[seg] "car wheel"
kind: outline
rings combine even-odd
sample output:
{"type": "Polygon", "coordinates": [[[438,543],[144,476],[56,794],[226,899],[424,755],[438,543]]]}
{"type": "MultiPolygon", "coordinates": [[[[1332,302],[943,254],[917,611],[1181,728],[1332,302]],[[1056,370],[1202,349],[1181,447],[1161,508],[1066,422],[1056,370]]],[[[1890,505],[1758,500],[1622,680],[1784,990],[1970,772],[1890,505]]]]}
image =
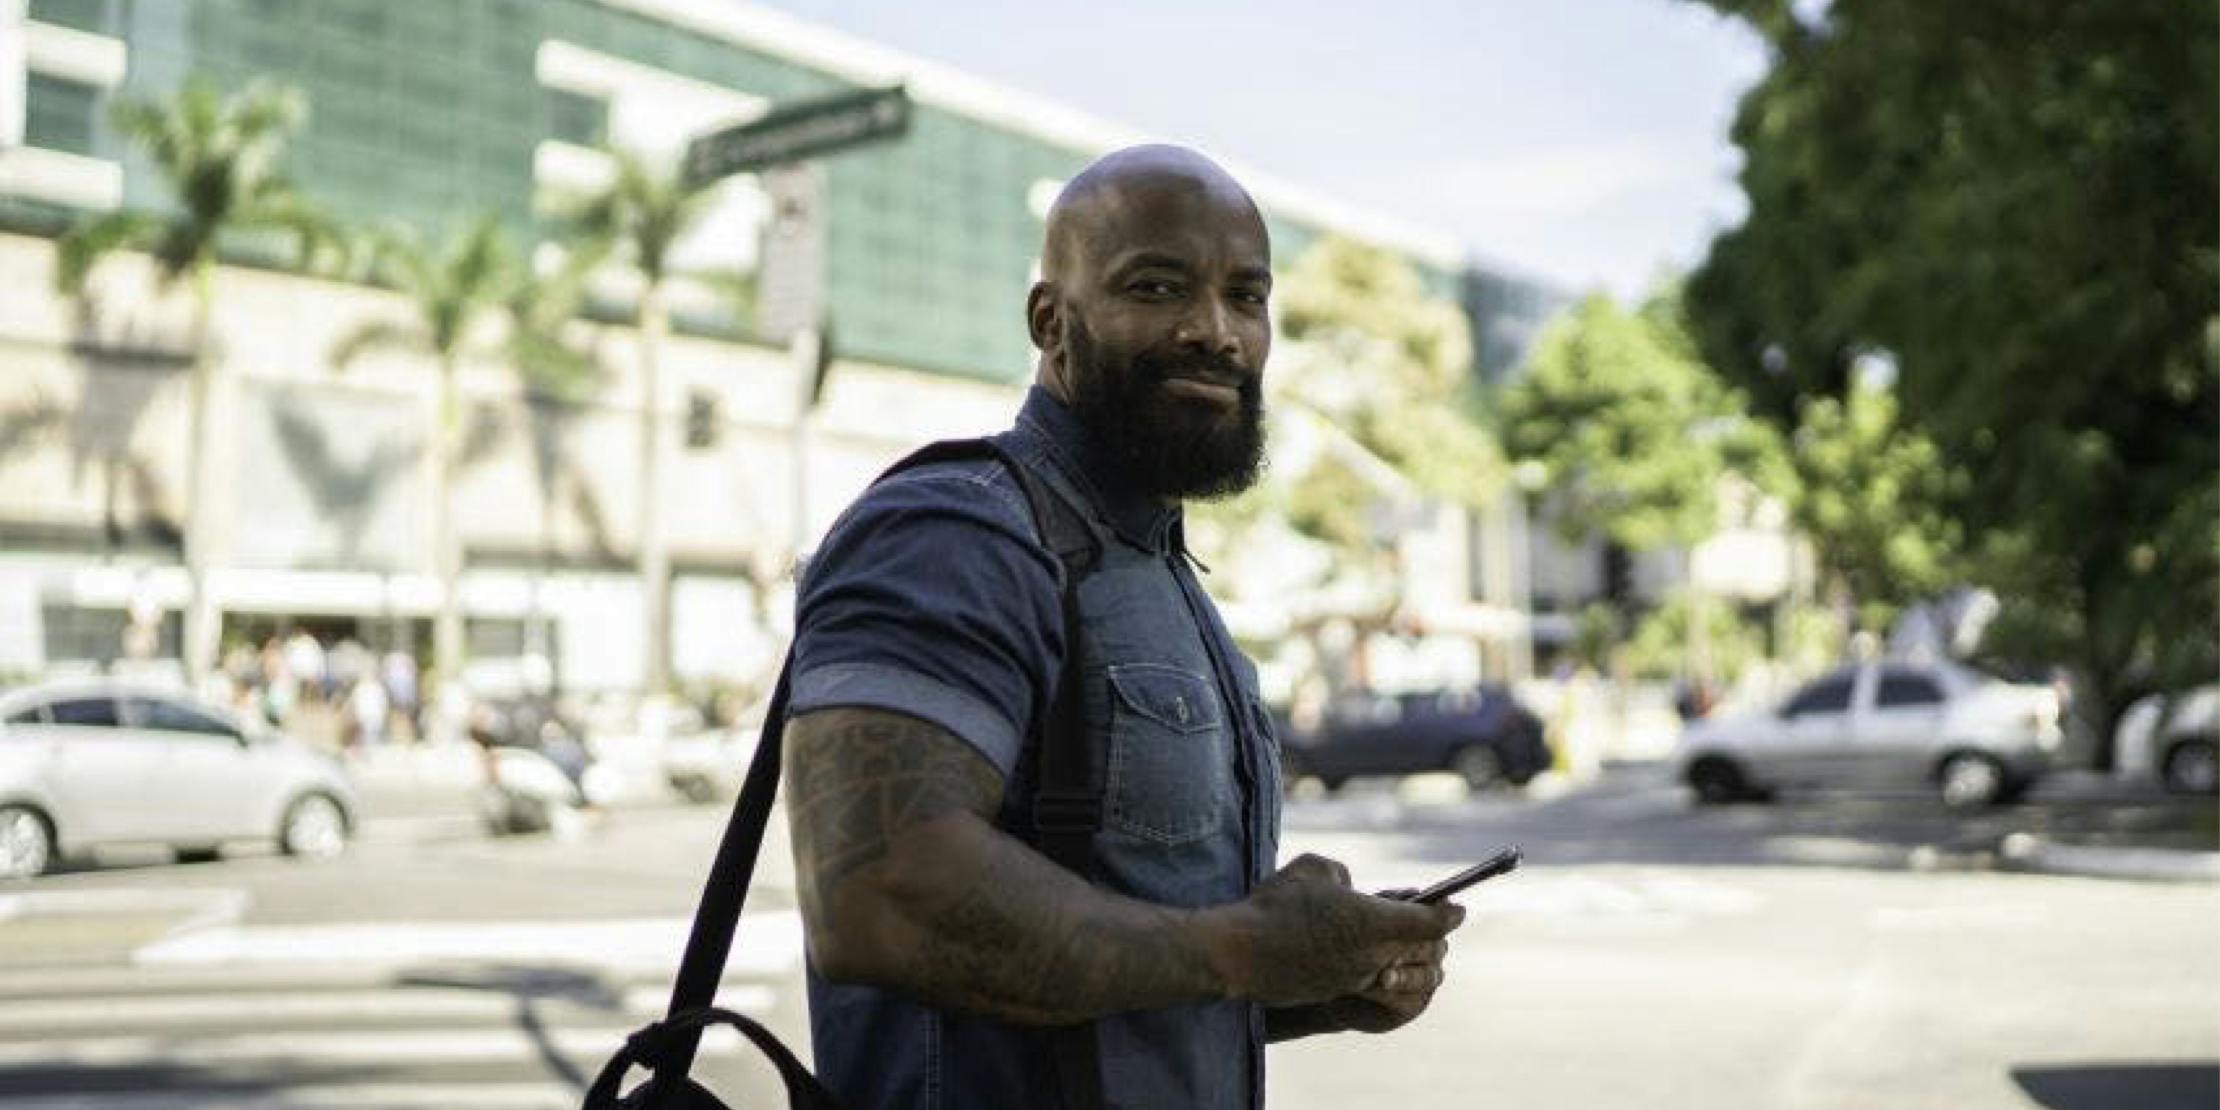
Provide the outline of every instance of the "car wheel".
{"type": "Polygon", "coordinates": [[[296,799],[286,811],[279,830],[279,847],[287,855],[316,860],[334,858],[344,850],[347,837],[346,818],[338,803],[326,794],[309,794],[296,799]]]}
{"type": "Polygon", "coordinates": [[[0,807],[0,879],[27,879],[43,873],[53,863],[56,844],[53,830],[42,814],[23,806],[0,807]]]}
{"type": "Polygon", "coordinates": [[[1951,756],[1942,765],[1938,774],[1938,784],[1943,802],[1951,808],[1966,809],[1994,804],[2004,797],[2008,785],[2003,767],[1996,759],[1984,755],[1964,753],[1951,756]]]}
{"type": "Polygon", "coordinates": [[[1698,759],[1688,770],[1686,780],[1701,805],[1722,805],[1756,797],[1740,767],[1730,759],[1714,756],[1698,759]]]}
{"type": "Polygon", "coordinates": [[[2184,794],[2206,794],[2220,790],[2220,754],[2213,739],[2194,737],[2176,743],[2167,751],[2162,768],[2163,783],[2169,791],[2184,794]]]}
{"type": "Polygon", "coordinates": [[[1502,782],[1504,770],[1502,759],[1492,748],[1480,745],[1471,745],[1458,750],[1452,757],[1450,769],[1464,780],[1468,788],[1473,791],[1483,790],[1502,782]]]}

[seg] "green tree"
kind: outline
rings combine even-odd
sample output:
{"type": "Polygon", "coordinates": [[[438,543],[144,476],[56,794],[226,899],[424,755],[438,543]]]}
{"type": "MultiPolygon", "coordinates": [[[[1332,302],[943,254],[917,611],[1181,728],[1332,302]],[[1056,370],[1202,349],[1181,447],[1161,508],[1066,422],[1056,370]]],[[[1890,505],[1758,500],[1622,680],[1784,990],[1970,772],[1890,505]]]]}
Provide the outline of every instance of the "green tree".
{"type": "Polygon", "coordinates": [[[434,620],[433,669],[442,679],[453,680],[463,661],[463,625],[458,593],[463,551],[454,519],[453,490],[464,459],[459,372],[466,360],[496,359],[520,372],[527,390],[573,401],[594,372],[591,360],[565,345],[557,333],[577,305],[582,267],[572,267],[549,281],[536,281],[517,253],[497,217],[487,213],[435,249],[404,228],[376,234],[369,251],[371,269],[408,299],[412,320],[370,319],[341,335],[330,353],[334,367],[344,368],[375,351],[387,350],[428,356],[437,364],[436,411],[429,448],[432,458],[433,554],[444,600],[434,620]]]}
{"type": "Polygon", "coordinates": [[[1814,542],[1829,594],[1848,598],[1861,628],[1882,634],[1905,605],[1935,596],[1952,584],[1962,565],[1963,529],[1951,510],[1968,480],[1922,432],[1902,425],[1893,389],[1869,377],[1852,382],[1847,398],[1817,397],[1806,401],[1792,439],[1799,492],[1793,503],[1796,525],[1814,542]]]}
{"type": "MultiPolygon", "coordinates": [[[[1690,548],[1719,529],[1722,483],[1734,473],[1764,491],[1784,496],[1793,488],[1776,434],[1747,416],[1743,402],[1704,365],[1685,327],[1677,291],[1670,286],[1630,314],[1601,292],[1589,295],[1547,327],[1529,355],[1524,373],[1502,396],[1497,414],[1509,454],[1521,465],[1539,466],[1555,528],[1570,542],[1598,534],[1628,549],[1690,548]]],[[[1708,676],[1718,663],[1710,633],[1726,615],[1692,581],[1680,605],[1700,615],[1673,625],[1687,637],[1681,670],[1708,676]]]]}
{"type": "Polygon", "coordinates": [[[1528,357],[1524,372],[1501,398],[1498,416],[1507,451],[1518,464],[1540,464],[1557,529],[1570,542],[1599,534],[1634,551],[1689,545],[1713,533],[1718,525],[1720,480],[1734,470],[1770,492],[1787,492],[1778,437],[1746,416],[1744,403],[1703,364],[1683,326],[1678,300],[1669,290],[1630,314],[1603,293],[1591,294],[1546,328],[1528,357]]]}
{"type": "Polygon", "coordinates": [[[2208,5],[2180,0],[1941,4],[1902,0],[1830,5],[1818,19],[1800,19],[1789,0],[1707,0],[1767,38],[1775,63],[1743,100],[1734,129],[1750,211],[1743,224],[1720,237],[1689,286],[1693,315],[1710,361],[1785,428],[1808,397],[1846,397],[1859,355],[1884,350],[1898,363],[1900,413],[1969,477],[1951,506],[1967,530],[1965,575],[1998,588],[2006,609],[1991,631],[1999,652],[2073,664],[2084,676],[2106,763],[2117,714],[2150,686],[2220,673],[2220,550],[2209,510],[2220,498],[2212,445],[2220,436],[2220,363],[2213,340],[2220,275],[2220,30],[2208,5]]]}
{"type": "Polygon", "coordinates": [[[1475,415],[1471,337],[1464,315],[1453,301],[1428,294],[1413,267],[1389,250],[1339,237],[1326,237],[1298,258],[1274,300],[1282,332],[1296,348],[1278,369],[1277,398],[1323,418],[1424,492],[1460,506],[1483,506],[1500,486],[1504,471],[1495,445],[1475,415]]]}
{"type": "Polygon", "coordinates": [[[112,112],[112,126],[147,155],[174,198],[174,207],[159,212],[119,211],[85,218],[60,238],[55,278],[59,291],[82,297],[91,274],[102,260],[123,251],[151,254],[164,284],[187,283],[193,296],[187,454],[188,514],[182,543],[189,584],[183,651],[188,676],[196,682],[214,666],[218,620],[207,585],[212,539],[209,408],[223,370],[210,335],[214,272],[221,250],[253,245],[292,249],[280,257],[304,266],[318,259],[321,249],[338,244],[332,224],[300,194],[281,168],[286,145],[307,118],[306,101],[297,90],[258,83],[228,95],[196,79],[166,100],[119,99],[112,112]]]}
{"type": "MultiPolygon", "coordinates": [[[[665,416],[659,372],[662,350],[669,331],[669,282],[679,275],[672,253],[682,239],[717,200],[714,183],[687,183],[676,164],[657,166],[641,153],[614,147],[605,149],[614,170],[606,187],[584,195],[555,195],[548,203],[584,250],[610,251],[643,282],[632,319],[639,337],[640,424],[637,550],[645,607],[643,690],[657,696],[669,688],[670,596],[670,560],[663,520],[661,481],[665,416]]],[[[711,279],[727,288],[735,282],[729,274],[711,279]]]]}

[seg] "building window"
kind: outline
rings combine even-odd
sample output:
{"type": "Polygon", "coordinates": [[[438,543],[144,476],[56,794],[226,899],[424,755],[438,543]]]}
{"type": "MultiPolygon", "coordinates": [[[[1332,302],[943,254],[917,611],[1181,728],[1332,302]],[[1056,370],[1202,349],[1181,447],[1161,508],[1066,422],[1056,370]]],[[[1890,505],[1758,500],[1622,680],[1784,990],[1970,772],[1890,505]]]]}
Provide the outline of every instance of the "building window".
{"type": "Polygon", "coordinates": [[[25,141],[27,146],[88,156],[94,154],[94,130],[102,91],[92,86],[34,72],[27,75],[26,88],[25,141]]]}
{"type": "Polygon", "coordinates": [[[107,33],[108,27],[106,0],[31,0],[28,13],[30,19],[39,22],[94,33],[107,33]]]}
{"type": "Polygon", "coordinates": [[[607,138],[609,107],[605,100],[561,89],[549,88],[544,90],[544,101],[547,107],[549,137],[559,141],[590,147],[601,145],[607,138]]]}

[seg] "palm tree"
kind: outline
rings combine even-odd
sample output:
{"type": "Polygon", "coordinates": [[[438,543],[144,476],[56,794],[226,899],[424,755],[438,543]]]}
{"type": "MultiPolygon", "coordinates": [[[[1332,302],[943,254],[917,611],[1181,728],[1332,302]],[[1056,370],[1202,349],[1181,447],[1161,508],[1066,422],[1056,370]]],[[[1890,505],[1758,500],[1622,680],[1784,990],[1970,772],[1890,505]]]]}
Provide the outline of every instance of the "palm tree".
{"type": "Polygon", "coordinates": [[[369,248],[372,268],[410,300],[414,320],[369,319],[339,338],[330,355],[334,366],[343,368],[375,350],[394,350],[431,356],[439,371],[431,450],[434,561],[444,600],[434,621],[433,671],[444,679],[454,679],[463,658],[463,629],[458,594],[463,549],[454,523],[453,490],[463,460],[458,369],[467,358],[497,358],[525,374],[528,390],[539,377],[567,391],[590,374],[588,358],[565,346],[555,334],[577,303],[578,273],[569,271],[553,282],[536,282],[512,246],[496,215],[480,216],[436,252],[407,231],[391,230],[378,234],[369,248]]]}
{"type": "Polygon", "coordinates": [[[188,458],[188,517],[182,543],[190,589],[183,654],[188,676],[197,682],[214,664],[218,620],[207,586],[212,537],[209,404],[222,370],[211,343],[212,284],[220,248],[250,233],[291,239],[295,263],[312,262],[320,248],[337,242],[329,221],[303,198],[280,169],[285,146],[307,117],[306,101],[297,90],[258,82],[228,97],[195,80],[166,101],[121,99],[111,114],[115,129],[146,152],[176,198],[176,209],[160,213],[121,211],[88,217],[65,234],[58,244],[56,287],[69,296],[83,296],[89,276],[102,260],[122,250],[151,253],[165,286],[189,281],[192,299],[188,458]]]}
{"type": "Polygon", "coordinates": [[[643,285],[633,320],[639,335],[641,429],[637,536],[639,571],[647,603],[642,688],[650,697],[661,695],[668,685],[670,625],[669,556],[663,525],[660,487],[663,411],[659,373],[660,352],[669,329],[668,281],[680,275],[672,267],[673,247],[715,203],[714,183],[689,184],[674,164],[652,169],[643,155],[619,148],[606,149],[614,171],[605,187],[584,196],[556,196],[552,207],[588,249],[612,251],[639,275],[643,285]]]}

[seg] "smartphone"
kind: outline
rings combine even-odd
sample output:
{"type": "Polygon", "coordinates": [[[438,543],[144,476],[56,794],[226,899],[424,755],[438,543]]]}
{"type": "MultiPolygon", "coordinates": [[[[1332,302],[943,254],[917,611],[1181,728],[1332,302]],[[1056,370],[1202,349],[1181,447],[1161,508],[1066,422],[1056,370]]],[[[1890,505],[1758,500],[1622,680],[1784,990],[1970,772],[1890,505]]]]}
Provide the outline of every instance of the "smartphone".
{"type": "Polygon", "coordinates": [[[1425,904],[1437,903],[1485,880],[1510,872],[1518,866],[1522,858],[1521,848],[1514,845],[1502,849],[1483,861],[1448,877],[1418,892],[1404,896],[1404,900],[1425,904]]]}

